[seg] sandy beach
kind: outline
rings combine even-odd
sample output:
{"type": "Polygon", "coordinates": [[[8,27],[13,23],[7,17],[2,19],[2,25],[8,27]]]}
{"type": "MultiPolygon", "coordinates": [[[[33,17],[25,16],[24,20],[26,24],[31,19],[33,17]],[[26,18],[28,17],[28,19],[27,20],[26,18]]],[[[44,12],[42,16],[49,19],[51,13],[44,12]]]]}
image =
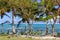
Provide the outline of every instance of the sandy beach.
{"type": "Polygon", "coordinates": [[[32,39],[43,40],[60,40],[60,37],[56,37],[48,36],[41,36],[43,37],[39,36],[31,36],[21,35],[21,37],[31,37],[32,39]]]}

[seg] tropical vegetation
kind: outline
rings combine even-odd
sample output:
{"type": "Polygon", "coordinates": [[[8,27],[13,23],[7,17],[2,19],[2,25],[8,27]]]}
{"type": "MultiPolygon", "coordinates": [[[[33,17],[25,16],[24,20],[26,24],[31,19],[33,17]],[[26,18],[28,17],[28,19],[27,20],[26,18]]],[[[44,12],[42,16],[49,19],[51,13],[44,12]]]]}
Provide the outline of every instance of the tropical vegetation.
{"type": "MultiPolygon", "coordinates": [[[[46,35],[48,35],[48,23],[50,19],[53,19],[52,30],[51,34],[52,34],[53,37],[54,35],[54,26],[57,20],[57,16],[60,16],[60,6],[60,0],[48,0],[50,1],[46,0],[40,0],[40,2],[37,2],[37,0],[0,0],[0,15],[2,19],[4,15],[5,15],[10,18],[5,12],[12,12],[12,34],[15,35],[16,33],[16,31],[14,27],[14,15],[16,17],[17,16],[21,18],[22,18],[22,20],[18,22],[17,28],[18,27],[20,26],[18,25],[22,22],[24,22],[28,24],[28,30],[29,28],[28,33],[30,35],[32,31],[32,27],[30,25],[30,20],[32,20],[32,25],[33,23],[33,21],[42,21],[46,22],[46,35]],[[57,6],[59,6],[58,8],[55,8],[55,6],[59,5],[57,6]],[[45,16],[44,17],[44,15],[45,15],[45,16]],[[40,17],[37,17],[38,16],[40,17]]],[[[60,19],[60,18],[59,17],[59,19],[60,19]]],[[[18,20],[17,19],[17,21],[18,21],[18,20]]]]}

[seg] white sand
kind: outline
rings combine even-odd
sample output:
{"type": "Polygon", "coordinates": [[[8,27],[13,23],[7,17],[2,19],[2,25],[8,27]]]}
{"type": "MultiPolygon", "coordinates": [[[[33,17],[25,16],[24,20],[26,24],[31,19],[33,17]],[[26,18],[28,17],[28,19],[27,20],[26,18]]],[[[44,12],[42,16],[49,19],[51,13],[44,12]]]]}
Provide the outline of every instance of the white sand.
{"type": "Polygon", "coordinates": [[[56,40],[60,40],[60,37],[58,37],[46,36],[38,37],[40,36],[35,37],[37,36],[31,36],[21,35],[21,37],[30,37],[36,39],[44,40],[48,39],[49,40],[54,40],[52,39],[56,40]]]}

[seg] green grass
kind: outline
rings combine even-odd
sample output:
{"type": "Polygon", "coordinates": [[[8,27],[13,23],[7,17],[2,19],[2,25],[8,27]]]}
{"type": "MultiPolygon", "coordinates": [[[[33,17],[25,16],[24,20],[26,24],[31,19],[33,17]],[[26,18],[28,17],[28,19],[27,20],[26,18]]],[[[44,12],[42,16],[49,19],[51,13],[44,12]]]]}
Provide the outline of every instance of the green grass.
{"type": "Polygon", "coordinates": [[[26,38],[28,37],[25,38],[21,37],[17,37],[5,36],[0,36],[0,40],[34,40],[36,39],[32,39],[31,37],[26,38]]]}

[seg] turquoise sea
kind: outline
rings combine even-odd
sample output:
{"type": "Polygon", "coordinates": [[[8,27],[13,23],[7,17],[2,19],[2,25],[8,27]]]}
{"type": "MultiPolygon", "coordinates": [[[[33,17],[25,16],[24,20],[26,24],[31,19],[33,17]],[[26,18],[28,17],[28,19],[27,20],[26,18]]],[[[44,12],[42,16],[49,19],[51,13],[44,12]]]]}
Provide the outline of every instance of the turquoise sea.
{"type": "MultiPolygon", "coordinates": [[[[46,28],[46,24],[30,24],[30,26],[31,26],[33,31],[42,30],[45,32],[46,28]]],[[[1,25],[0,23],[0,33],[3,32],[7,32],[7,30],[13,31],[10,29],[12,29],[12,25],[10,24],[5,24],[1,25]]],[[[17,25],[18,24],[14,24],[15,29],[20,29],[20,31],[24,31],[25,26],[28,31],[28,26],[25,24],[20,24],[18,28],[17,25]]],[[[55,33],[60,32],[60,24],[55,24],[55,32],[54,30],[55,33]]],[[[49,32],[50,34],[52,29],[51,24],[48,25],[49,32]]]]}

